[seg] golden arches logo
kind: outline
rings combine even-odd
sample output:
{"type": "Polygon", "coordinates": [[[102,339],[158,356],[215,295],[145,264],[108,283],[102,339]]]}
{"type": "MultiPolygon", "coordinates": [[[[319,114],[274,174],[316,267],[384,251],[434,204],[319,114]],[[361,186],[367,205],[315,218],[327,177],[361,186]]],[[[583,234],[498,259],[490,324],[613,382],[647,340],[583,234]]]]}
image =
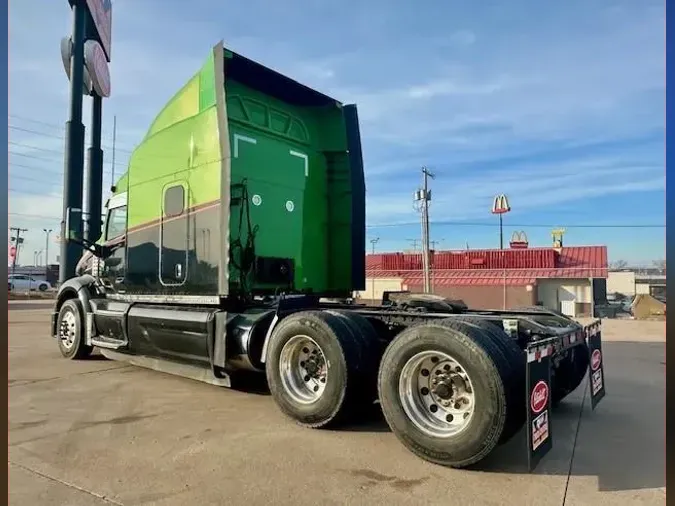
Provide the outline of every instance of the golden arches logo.
{"type": "Polygon", "coordinates": [[[504,193],[499,195],[495,196],[493,203],[492,212],[494,214],[502,214],[510,211],[510,208],[507,196],[504,193]]]}
{"type": "Polygon", "coordinates": [[[528,243],[528,239],[526,233],[523,231],[514,231],[511,238],[511,242],[516,243],[528,243]]]}

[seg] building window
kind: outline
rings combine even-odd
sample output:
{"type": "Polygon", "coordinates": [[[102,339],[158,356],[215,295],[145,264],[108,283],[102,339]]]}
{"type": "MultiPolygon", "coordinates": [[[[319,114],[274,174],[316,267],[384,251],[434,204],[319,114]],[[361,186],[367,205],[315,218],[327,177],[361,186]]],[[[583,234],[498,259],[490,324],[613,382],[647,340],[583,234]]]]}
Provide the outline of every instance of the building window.
{"type": "Polygon", "coordinates": [[[164,216],[168,218],[179,216],[184,212],[184,188],[180,184],[166,189],[164,197],[164,216]]]}

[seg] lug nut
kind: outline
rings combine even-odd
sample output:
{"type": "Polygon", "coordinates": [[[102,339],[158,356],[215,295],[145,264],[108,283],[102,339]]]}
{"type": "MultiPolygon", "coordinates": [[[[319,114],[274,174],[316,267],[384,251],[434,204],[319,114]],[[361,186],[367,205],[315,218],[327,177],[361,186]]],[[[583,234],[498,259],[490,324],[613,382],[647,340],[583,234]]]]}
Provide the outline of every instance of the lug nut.
{"type": "Polygon", "coordinates": [[[319,387],[318,386],[314,386],[313,390],[315,391],[313,392],[317,392],[319,389],[319,387]]]}
{"type": "Polygon", "coordinates": [[[310,377],[311,376],[308,375],[304,376],[304,380],[305,382],[309,382],[310,381],[310,377]]]}
{"type": "Polygon", "coordinates": [[[434,356],[434,357],[431,358],[431,362],[433,363],[437,363],[438,362],[438,358],[434,356]]]}
{"type": "Polygon", "coordinates": [[[449,364],[445,364],[447,365],[444,365],[444,370],[446,371],[450,371],[451,368],[449,364]]]}
{"type": "Polygon", "coordinates": [[[434,404],[432,404],[429,409],[430,409],[431,412],[434,413],[438,411],[438,406],[434,404]]]}
{"type": "Polygon", "coordinates": [[[309,353],[309,349],[306,347],[305,346],[302,350],[303,353],[307,354],[309,353]]]}
{"type": "Polygon", "coordinates": [[[429,376],[429,370],[425,369],[422,369],[421,372],[422,376],[426,377],[429,376]]]}
{"type": "Polygon", "coordinates": [[[421,394],[424,396],[429,395],[429,389],[427,387],[423,387],[421,390],[421,394]]]}
{"type": "Polygon", "coordinates": [[[452,414],[448,414],[446,417],[446,421],[448,422],[452,422],[454,418],[452,414]]]}

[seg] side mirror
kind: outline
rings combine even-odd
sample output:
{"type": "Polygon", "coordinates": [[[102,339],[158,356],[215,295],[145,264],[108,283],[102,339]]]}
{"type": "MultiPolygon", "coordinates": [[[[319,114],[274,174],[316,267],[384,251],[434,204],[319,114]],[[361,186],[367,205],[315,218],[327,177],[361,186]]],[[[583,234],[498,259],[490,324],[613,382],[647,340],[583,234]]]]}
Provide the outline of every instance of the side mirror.
{"type": "Polygon", "coordinates": [[[82,223],[82,209],[78,208],[68,208],[66,213],[65,232],[65,238],[72,241],[81,242],[83,237],[81,225],[82,223]]]}

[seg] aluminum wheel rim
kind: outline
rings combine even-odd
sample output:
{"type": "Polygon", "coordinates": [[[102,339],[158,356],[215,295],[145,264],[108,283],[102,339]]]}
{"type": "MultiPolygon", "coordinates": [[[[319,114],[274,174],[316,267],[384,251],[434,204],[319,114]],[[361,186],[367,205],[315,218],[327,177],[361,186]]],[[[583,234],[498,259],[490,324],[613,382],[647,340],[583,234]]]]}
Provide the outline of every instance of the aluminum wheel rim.
{"type": "Polygon", "coordinates": [[[279,366],[281,381],[284,389],[294,401],[303,404],[310,404],[316,402],[321,396],[325,389],[328,375],[326,359],[322,350],[314,340],[305,335],[299,335],[291,338],[283,347],[280,354],[279,366]]]}
{"type": "Polygon", "coordinates": [[[68,311],[62,316],[60,327],[59,334],[63,348],[70,349],[74,346],[76,334],[76,319],[74,313],[68,311]]]}
{"type": "Polygon", "coordinates": [[[454,436],[466,429],[473,417],[475,406],[475,395],[473,385],[464,367],[455,359],[446,353],[435,351],[424,351],[415,355],[406,362],[399,378],[399,395],[404,411],[417,428],[431,437],[446,438],[454,436]]]}

